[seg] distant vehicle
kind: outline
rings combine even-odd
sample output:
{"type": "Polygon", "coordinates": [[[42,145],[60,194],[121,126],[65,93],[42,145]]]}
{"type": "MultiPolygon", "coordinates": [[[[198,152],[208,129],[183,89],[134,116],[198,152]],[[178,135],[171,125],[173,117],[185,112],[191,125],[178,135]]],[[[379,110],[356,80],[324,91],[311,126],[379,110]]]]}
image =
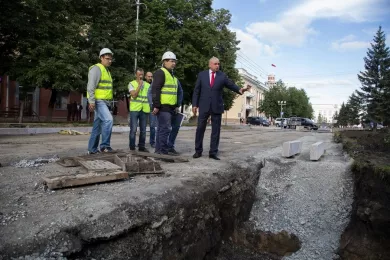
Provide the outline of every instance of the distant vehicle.
{"type": "Polygon", "coordinates": [[[315,125],[313,121],[307,118],[297,117],[290,117],[288,121],[288,128],[296,128],[296,126],[304,126],[304,128],[306,128],[310,130],[312,129],[314,130],[318,130],[318,126],[316,125],[315,125]]]}
{"type": "Polygon", "coordinates": [[[264,118],[260,117],[247,117],[246,123],[252,125],[257,125],[268,126],[270,125],[268,120],[264,118]]]}
{"type": "Polygon", "coordinates": [[[286,120],[286,118],[277,118],[276,117],[275,122],[276,127],[281,127],[281,125],[284,125],[286,120]]]}
{"type": "Polygon", "coordinates": [[[382,129],[384,126],[381,124],[377,124],[377,129],[382,129]]]}

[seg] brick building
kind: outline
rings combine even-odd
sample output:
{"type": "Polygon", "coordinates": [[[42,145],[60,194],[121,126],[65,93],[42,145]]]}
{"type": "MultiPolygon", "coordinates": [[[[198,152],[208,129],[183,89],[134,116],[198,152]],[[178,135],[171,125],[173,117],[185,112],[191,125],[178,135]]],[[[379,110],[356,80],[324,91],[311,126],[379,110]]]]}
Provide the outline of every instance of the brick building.
{"type": "MultiPolygon", "coordinates": [[[[75,102],[80,103],[83,107],[81,117],[82,121],[87,119],[86,107],[87,105],[87,98],[85,97],[85,93],[81,93],[76,91],[58,91],[55,104],[52,115],[52,121],[66,121],[68,112],[67,109],[67,104],[75,102]]],[[[45,120],[48,114],[48,107],[52,92],[52,89],[37,88],[27,93],[24,106],[26,111],[31,111],[31,113],[38,115],[41,121],[45,120]]],[[[12,81],[8,76],[1,76],[0,79],[1,83],[0,92],[0,111],[9,111],[20,106],[19,99],[20,90],[24,87],[19,85],[16,81],[12,81]]],[[[124,100],[114,101],[118,108],[117,121],[126,121],[128,116],[126,101],[124,100]]]]}

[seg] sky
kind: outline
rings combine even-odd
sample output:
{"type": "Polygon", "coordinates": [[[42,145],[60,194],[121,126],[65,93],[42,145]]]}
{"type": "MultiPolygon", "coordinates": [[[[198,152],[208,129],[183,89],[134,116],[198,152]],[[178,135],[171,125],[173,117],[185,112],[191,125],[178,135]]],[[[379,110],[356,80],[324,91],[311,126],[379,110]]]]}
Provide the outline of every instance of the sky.
{"type": "Polygon", "coordinates": [[[364,71],[364,58],[377,30],[381,26],[386,35],[386,45],[390,47],[390,0],[240,0],[214,0],[213,5],[214,10],[222,8],[229,10],[232,15],[230,29],[236,33],[237,40],[241,41],[239,45],[240,49],[237,53],[236,67],[245,69],[265,83],[268,74],[275,74],[276,80],[280,79],[291,86],[305,89],[312,104],[340,104],[347,101],[348,97],[361,86],[357,76],[360,71],[364,71]]]}

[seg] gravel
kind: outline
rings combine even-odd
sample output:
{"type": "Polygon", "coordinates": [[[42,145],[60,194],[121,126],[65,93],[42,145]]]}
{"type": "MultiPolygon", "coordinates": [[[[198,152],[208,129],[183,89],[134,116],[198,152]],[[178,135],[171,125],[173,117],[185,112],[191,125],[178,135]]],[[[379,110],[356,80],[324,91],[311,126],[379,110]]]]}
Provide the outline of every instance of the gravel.
{"type": "Polygon", "coordinates": [[[14,167],[21,168],[37,167],[40,166],[58,161],[60,158],[56,155],[52,156],[54,157],[46,158],[40,158],[42,157],[32,160],[26,160],[28,159],[20,160],[20,161],[13,164],[14,167]]]}
{"type": "Polygon", "coordinates": [[[353,181],[349,169],[351,160],[344,156],[340,145],[331,142],[331,134],[315,134],[301,138],[303,142],[303,152],[292,159],[281,157],[281,147],[270,150],[264,155],[266,159],[266,167],[262,171],[257,192],[257,199],[252,210],[251,215],[258,229],[265,231],[278,232],[282,230],[296,234],[302,242],[302,248],[292,255],[284,258],[297,260],[310,259],[322,259],[327,260],[337,258],[336,251],[338,247],[340,236],[348,223],[353,200],[353,181]],[[320,161],[314,162],[309,160],[310,145],[318,141],[324,141],[326,145],[326,151],[320,161]]]}

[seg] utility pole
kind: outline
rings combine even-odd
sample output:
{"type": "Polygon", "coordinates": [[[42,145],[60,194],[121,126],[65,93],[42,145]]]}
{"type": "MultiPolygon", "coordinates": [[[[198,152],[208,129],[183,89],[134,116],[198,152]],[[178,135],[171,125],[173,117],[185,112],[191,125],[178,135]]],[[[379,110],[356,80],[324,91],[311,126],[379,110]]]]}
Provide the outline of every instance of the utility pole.
{"type": "Polygon", "coordinates": [[[136,12],[136,37],[135,52],[134,69],[134,73],[136,73],[137,65],[137,54],[138,40],[138,36],[139,20],[139,9],[140,5],[144,5],[147,9],[147,7],[144,3],[140,3],[140,0],[136,0],[137,11],[136,12]]]}
{"type": "Polygon", "coordinates": [[[280,111],[281,121],[281,127],[282,129],[284,128],[283,124],[284,126],[283,113],[283,106],[286,106],[286,101],[278,101],[278,103],[281,107],[281,113],[280,111]]]}

